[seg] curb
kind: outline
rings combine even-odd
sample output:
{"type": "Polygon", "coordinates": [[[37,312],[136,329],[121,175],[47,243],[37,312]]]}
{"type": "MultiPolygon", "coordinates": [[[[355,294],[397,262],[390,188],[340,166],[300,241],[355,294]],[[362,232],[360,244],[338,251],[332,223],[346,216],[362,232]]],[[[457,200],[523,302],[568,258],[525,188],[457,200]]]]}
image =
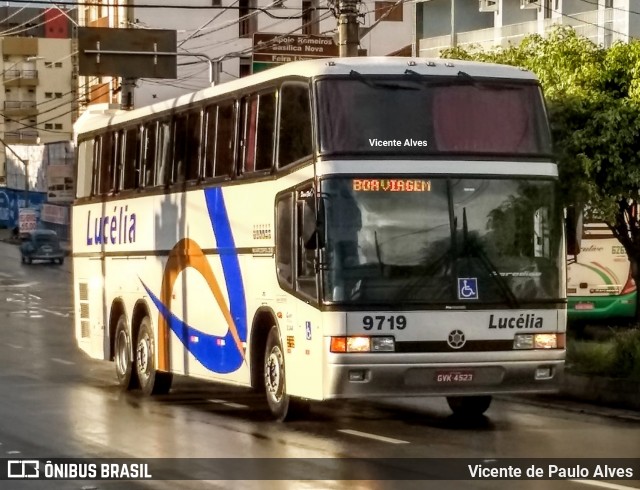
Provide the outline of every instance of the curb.
{"type": "Polygon", "coordinates": [[[571,373],[565,373],[561,387],[560,394],[567,397],[596,404],[639,411],[640,409],[640,382],[631,380],[619,379],[596,376],[588,376],[571,373]]]}

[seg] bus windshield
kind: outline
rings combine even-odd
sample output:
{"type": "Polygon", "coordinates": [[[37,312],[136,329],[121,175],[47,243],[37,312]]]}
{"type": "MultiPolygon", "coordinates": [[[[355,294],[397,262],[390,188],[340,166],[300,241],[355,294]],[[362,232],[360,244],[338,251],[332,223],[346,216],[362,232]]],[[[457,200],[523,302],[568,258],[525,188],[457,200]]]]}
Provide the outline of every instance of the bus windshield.
{"type": "Polygon", "coordinates": [[[452,78],[415,76],[384,78],[356,74],[347,79],[325,79],[317,82],[320,153],[325,154],[371,154],[396,158],[411,155],[461,155],[478,158],[514,156],[547,157],[552,154],[550,134],[540,87],[531,82],[485,80],[462,76],[452,78]]]}
{"type": "Polygon", "coordinates": [[[515,308],[525,303],[557,301],[563,297],[562,270],[563,260],[561,214],[556,199],[556,182],[546,180],[457,178],[377,178],[329,178],[322,181],[326,236],[324,259],[324,299],[328,302],[340,302],[364,305],[397,304],[499,304],[515,308]]]}

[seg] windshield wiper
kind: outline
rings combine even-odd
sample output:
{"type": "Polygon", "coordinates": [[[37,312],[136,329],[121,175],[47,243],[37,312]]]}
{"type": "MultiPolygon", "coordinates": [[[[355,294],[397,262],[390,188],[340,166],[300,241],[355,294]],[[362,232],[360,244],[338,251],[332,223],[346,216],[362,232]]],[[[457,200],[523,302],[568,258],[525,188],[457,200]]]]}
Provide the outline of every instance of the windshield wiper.
{"type": "Polygon", "coordinates": [[[462,237],[463,241],[462,246],[462,256],[475,257],[489,274],[496,284],[499,290],[512,308],[518,308],[519,306],[517,298],[509,286],[496,267],[488,257],[480,245],[476,240],[469,239],[468,226],[466,212],[466,206],[463,210],[463,216],[462,237]]]}
{"type": "Polygon", "coordinates": [[[369,77],[367,77],[358,72],[352,69],[349,74],[350,77],[359,81],[372,88],[379,89],[404,90],[421,90],[417,87],[413,87],[402,84],[383,82],[377,81],[369,77]]]}

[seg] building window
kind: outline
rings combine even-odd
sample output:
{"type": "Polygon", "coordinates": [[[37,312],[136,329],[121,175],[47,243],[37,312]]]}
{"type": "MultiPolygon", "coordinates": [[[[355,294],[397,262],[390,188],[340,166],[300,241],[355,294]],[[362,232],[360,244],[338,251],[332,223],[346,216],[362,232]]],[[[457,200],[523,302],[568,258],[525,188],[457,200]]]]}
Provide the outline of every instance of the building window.
{"type": "Polygon", "coordinates": [[[218,7],[222,5],[222,1],[220,0],[212,0],[211,6],[218,7]]]}
{"type": "Polygon", "coordinates": [[[63,94],[59,92],[56,92],[55,95],[56,98],[62,98],[63,94]]]}
{"type": "Polygon", "coordinates": [[[257,30],[257,22],[258,18],[256,12],[257,0],[239,0],[239,7],[238,11],[239,15],[239,37],[251,37],[257,30]]]}
{"type": "Polygon", "coordinates": [[[63,125],[60,123],[56,123],[55,125],[55,129],[57,130],[61,130],[63,129],[63,125]]]}
{"type": "Polygon", "coordinates": [[[56,62],[55,65],[56,68],[61,68],[63,65],[63,63],[61,62],[56,62]]]}
{"type": "Polygon", "coordinates": [[[45,130],[49,130],[53,129],[53,124],[49,123],[46,123],[45,126],[45,130]]]}
{"type": "Polygon", "coordinates": [[[45,62],[44,64],[45,68],[52,68],[53,64],[52,62],[45,62]]]}
{"type": "Polygon", "coordinates": [[[319,28],[319,23],[318,0],[303,0],[302,5],[302,33],[306,35],[318,35],[320,31],[319,28]]]}
{"type": "Polygon", "coordinates": [[[384,16],[383,21],[388,21],[403,22],[403,3],[396,4],[396,2],[382,1],[376,1],[374,5],[375,7],[375,20],[378,20],[384,16]]]}
{"type": "Polygon", "coordinates": [[[45,92],[45,98],[51,98],[53,97],[53,93],[51,92],[45,92]]]}

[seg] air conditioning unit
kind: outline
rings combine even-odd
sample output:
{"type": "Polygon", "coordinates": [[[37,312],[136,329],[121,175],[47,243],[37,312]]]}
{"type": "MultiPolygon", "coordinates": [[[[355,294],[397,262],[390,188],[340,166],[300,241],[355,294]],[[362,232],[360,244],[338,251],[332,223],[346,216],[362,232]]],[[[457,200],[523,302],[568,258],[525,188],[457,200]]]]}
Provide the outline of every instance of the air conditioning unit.
{"type": "Polygon", "coordinates": [[[543,0],[520,0],[520,8],[523,9],[540,9],[541,7],[541,3],[539,3],[543,0]]]}
{"type": "Polygon", "coordinates": [[[482,12],[497,12],[498,10],[498,0],[479,0],[479,11],[482,12]]]}

